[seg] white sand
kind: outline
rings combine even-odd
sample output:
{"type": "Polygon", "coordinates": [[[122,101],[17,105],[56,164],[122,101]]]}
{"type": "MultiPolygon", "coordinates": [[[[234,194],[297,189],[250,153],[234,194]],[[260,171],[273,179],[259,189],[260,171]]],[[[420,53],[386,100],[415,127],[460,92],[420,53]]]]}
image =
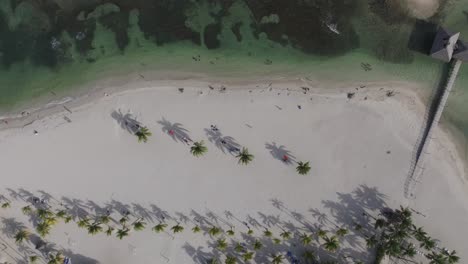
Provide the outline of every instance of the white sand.
{"type": "MultiPolygon", "coordinates": [[[[385,201],[388,206],[408,205],[428,217],[416,216],[418,225],[422,225],[444,245],[457,251],[467,262],[468,252],[463,242],[468,235],[468,191],[464,179],[463,166],[448,136],[440,129],[431,147],[424,176],[416,191],[416,199],[408,201],[404,197],[403,191],[415,144],[422,125],[423,106],[412,92],[395,87],[335,90],[312,90],[305,95],[300,90],[301,82],[273,84],[271,92],[265,84],[240,87],[229,85],[225,93],[208,89],[206,84],[198,83],[187,89],[188,80],[169,87],[158,86],[116,93],[72,109],[72,115],[65,111],[51,115],[22,128],[0,131],[0,153],[3,194],[12,201],[13,208],[0,210],[3,219],[2,238],[12,246],[0,255],[8,259],[7,253],[19,261],[24,253],[15,251],[10,226],[18,226],[4,221],[11,217],[32,229],[31,224],[21,213],[19,208],[27,203],[13,194],[25,194],[22,189],[41,197],[40,189],[55,198],[49,202],[56,208],[63,197],[93,213],[93,203],[105,208],[107,204],[117,201],[129,206],[132,213],[146,216],[134,208],[135,204],[147,210],[146,220],[152,227],[156,221],[153,204],[175,218],[178,211],[193,220],[192,210],[204,216],[212,212],[217,215],[220,226],[228,229],[227,221],[239,231],[246,231],[242,224],[250,216],[266,226],[269,220],[288,222],[301,229],[305,223],[319,223],[309,209],[317,209],[338,225],[350,224],[350,217],[361,214],[358,205],[377,206],[373,199],[377,192],[386,195],[385,201]],[[214,123],[224,136],[231,136],[242,146],[247,147],[256,157],[250,165],[243,166],[229,153],[225,154],[210,141],[204,131],[214,123]],[[180,123],[193,140],[204,140],[209,149],[208,154],[200,158],[193,157],[184,143],[173,141],[157,122],[164,118],[171,123],[180,123]],[[135,137],[123,130],[111,116],[112,111],[120,109],[131,112],[154,133],[147,144],[138,144],[135,137]],[[298,160],[311,161],[312,170],[308,176],[298,176],[293,165],[289,166],[274,158],[264,144],[284,145],[298,160]],[[284,206],[281,210],[273,206],[272,199],[281,200],[284,206]],[[292,219],[291,212],[301,214],[305,220],[292,219]],[[358,189],[366,191],[358,197],[349,194],[358,189]],[[389,89],[397,91],[394,97],[384,95],[389,89]],[[346,92],[357,92],[351,100],[346,99],[346,92]],[[184,94],[177,90],[183,83],[185,88],[184,94]],[[234,217],[227,217],[224,211],[230,211],[234,217]],[[64,120],[64,116],[71,119],[71,124],[64,120]]],[[[193,224],[185,224],[187,230],[173,238],[167,234],[155,234],[148,230],[133,233],[122,241],[102,235],[91,236],[73,224],[58,224],[47,239],[66,251],[76,263],[133,263],[200,263],[202,253],[212,252],[209,237],[189,232],[193,224]]],[[[342,246],[357,257],[363,250],[359,241],[350,240],[342,246]]],[[[113,211],[114,218],[118,219],[118,211],[113,211]]],[[[170,226],[176,221],[169,219],[170,226]]]]}

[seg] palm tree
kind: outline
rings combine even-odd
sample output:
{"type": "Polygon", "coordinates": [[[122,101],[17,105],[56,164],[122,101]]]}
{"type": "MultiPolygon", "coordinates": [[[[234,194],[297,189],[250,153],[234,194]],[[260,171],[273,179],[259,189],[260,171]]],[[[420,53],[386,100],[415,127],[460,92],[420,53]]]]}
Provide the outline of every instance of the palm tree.
{"type": "Polygon", "coordinates": [[[336,232],[336,234],[337,236],[342,237],[348,234],[348,230],[345,228],[339,228],[336,232]]]}
{"type": "Polygon", "coordinates": [[[306,262],[307,263],[311,263],[315,261],[315,256],[313,252],[307,250],[307,251],[304,252],[302,256],[303,256],[303,257],[306,262]]]}
{"type": "Polygon", "coordinates": [[[387,223],[384,219],[380,218],[376,220],[374,226],[375,230],[376,229],[382,228],[387,225],[387,223]]]}
{"type": "Polygon", "coordinates": [[[325,237],[324,240],[325,240],[324,247],[327,250],[331,252],[335,252],[338,248],[339,247],[339,243],[336,237],[334,236],[330,237],[325,237]]]}
{"type": "Polygon", "coordinates": [[[72,216],[68,215],[64,218],[64,223],[68,223],[72,220],[72,216]]]}
{"type": "Polygon", "coordinates": [[[242,257],[244,261],[245,262],[249,261],[253,259],[254,252],[245,252],[242,256],[242,257]]]}
{"type": "Polygon", "coordinates": [[[89,221],[90,221],[86,216],[85,218],[81,218],[77,223],[78,227],[83,228],[88,226],[89,225],[89,221]]]}
{"type": "Polygon", "coordinates": [[[426,249],[427,250],[431,250],[435,247],[436,241],[429,237],[425,237],[427,238],[422,241],[421,240],[420,246],[426,249]]]}
{"type": "Polygon", "coordinates": [[[197,224],[196,226],[192,228],[192,232],[194,233],[198,233],[202,230],[201,229],[197,224]]]}
{"type": "Polygon", "coordinates": [[[145,126],[146,127],[140,127],[136,133],[135,134],[137,137],[138,138],[138,142],[142,142],[146,143],[148,139],[148,137],[152,136],[152,134],[149,129],[145,126]]]}
{"type": "Polygon", "coordinates": [[[50,261],[49,259],[48,264],[62,264],[64,262],[64,258],[61,252],[57,252],[55,256],[52,254],[49,255],[50,261]]]}
{"type": "Polygon", "coordinates": [[[220,238],[217,242],[217,248],[222,251],[224,251],[227,247],[227,243],[225,239],[223,237],[221,240],[220,238]]]}
{"type": "Polygon", "coordinates": [[[273,254],[272,257],[272,264],[280,264],[282,263],[284,258],[283,255],[279,255],[273,254]]]}
{"type": "Polygon", "coordinates": [[[29,231],[25,230],[27,229],[23,229],[19,231],[14,235],[16,236],[14,236],[16,243],[20,244],[21,243],[26,239],[28,239],[30,235],[29,231]]]}
{"type": "Polygon", "coordinates": [[[111,220],[111,217],[108,215],[102,215],[99,219],[100,222],[104,224],[108,224],[111,220]]]}
{"type": "Polygon", "coordinates": [[[312,236],[308,235],[305,233],[303,234],[302,234],[300,238],[303,245],[305,246],[311,243],[312,241],[312,236]]]}
{"type": "Polygon", "coordinates": [[[280,235],[284,240],[286,240],[290,239],[291,235],[291,233],[287,231],[283,231],[280,235]]]}
{"type": "Polygon", "coordinates": [[[227,231],[226,230],[227,235],[232,236],[234,236],[235,233],[233,229],[232,230],[232,226],[231,229],[227,231]]]}
{"type": "Polygon", "coordinates": [[[32,209],[31,206],[28,205],[28,206],[23,207],[22,210],[23,214],[28,215],[32,213],[32,209]]]}
{"type": "Polygon", "coordinates": [[[378,245],[378,241],[375,236],[374,234],[373,236],[366,238],[366,244],[368,248],[372,248],[376,247],[377,243],[378,245]]]}
{"type": "Polygon", "coordinates": [[[209,229],[208,233],[212,236],[215,236],[221,233],[221,229],[215,226],[213,226],[213,227],[209,229]]]}
{"type": "Polygon", "coordinates": [[[103,228],[99,222],[95,222],[87,226],[88,232],[89,234],[94,235],[102,231],[103,229],[103,228]]]}
{"type": "Polygon", "coordinates": [[[163,232],[164,230],[168,225],[164,223],[159,223],[159,224],[153,227],[152,230],[156,232],[157,233],[163,232]]]}
{"type": "Polygon", "coordinates": [[[136,221],[133,223],[133,227],[135,231],[140,231],[144,229],[146,225],[146,224],[143,220],[139,219],[141,220],[136,221]]]}
{"type": "Polygon", "coordinates": [[[446,256],[445,256],[442,254],[437,253],[433,251],[425,256],[429,259],[430,259],[430,264],[445,264],[447,263],[446,259],[447,260],[446,256]]]}
{"type": "Polygon", "coordinates": [[[256,239],[253,245],[253,249],[256,250],[256,251],[261,249],[262,247],[263,246],[261,242],[257,240],[256,239]]]}
{"type": "Polygon", "coordinates": [[[114,228],[110,226],[108,226],[107,230],[105,232],[107,236],[111,236],[114,230],[114,228]]]}
{"type": "Polygon", "coordinates": [[[447,258],[447,260],[449,264],[458,263],[460,259],[460,257],[456,255],[456,251],[455,250],[451,251],[453,252],[445,251],[443,253],[447,258]]]}
{"type": "Polygon", "coordinates": [[[417,240],[421,242],[422,241],[426,239],[427,235],[427,234],[423,229],[422,227],[416,228],[414,225],[413,228],[413,232],[414,236],[417,240]]]}
{"type": "Polygon", "coordinates": [[[322,239],[326,237],[327,233],[327,231],[320,229],[317,231],[317,235],[319,238],[323,238],[322,239]]]}
{"type": "Polygon", "coordinates": [[[129,231],[130,231],[128,228],[124,227],[125,228],[119,229],[118,228],[117,233],[116,235],[119,239],[123,239],[125,237],[129,235],[129,231]]]}
{"type": "Polygon", "coordinates": [[[208,259],[207,264],[218,264],[221,263],[217,260],[219,259],[212,258],[210,259],[208,259]]]}
{"type": "Polygon", "coordinates": [[[229,255],[226,257],[225,264],[235,264],[237,261],[235,257],[230,255],[229,255]]]}
{"type": "Polygon", "coordinates": [[[190,151],[195,157],[199,157],[206,153],[208,150],[206,146],[204,146],[204,140],[198,142],[194,142],[193,146],[191,146],[190,151]]]}
{"type": "Polygon", "coordinates": [[[272,233],[269,229],[265,228],[264,235],[267,237],[271,237],[272,235],[272,233]]]}
{"type": "Polygon", "coordinates": [[[306,174],[310,171],[311,167],[310,168],[309,162],[301,162],[303,161],[296,163],[299,165],[296,168],[297,172],[301,175],[305,175],[306,174]]]}
{"type": "Polygon", "coordinates": [[[238,242],[235,247],[234,250],[237,252],[243,252],[245,249],[240,242],[238,242]]]}
{"type": "Polygon", "coordinates": [[[51,226],[55,225],[55,223],[56,225],[58,221],[56,220],[58,219],[52,216],[50,217],[46,217],[44,220],[44,222],[51,226]]]}
{"type": "Polygon", "coordinates": [[[280,244],[281,242],[282,241],[278,238],[274,238],[272,239],[274,244],[280,244]]]}
{"type": "Polygon", "coordinates": [[[250,154],[247,148],[242,148],[242,149],[236,157],[239,159],[238,163],[241,164],[246,165],[251,162],[254,158],[254,155],[250,154]]]}
{"type": "Polygon", "coordinates": [[[184,227],[179,224],[176,225],[172,227],[171,226],[171,230],[172,230],[174,234],[177,233],[182,232],[184,229],[184,227]]]}
{"type": "Polygon", "coordinates": [[[126,215],[122,217],[119,221],[120,224],[122,225],[126,225],[126,224],[128,221],[128,216],[126,215]]]}
{"type": "Polygon", "coordinates": [[[248,235],[252,235],[254,232],[252,229],[251,230],[249,226],[247,233],[248,235]]]}
{"type": "Polygon", "coordinates": [[[47,219],[45,218],[50,217],[54,214],[52,212],[46,209],[40,209],[42,208],[38,209],[37,210],[37,216],[41,219],[47,219]]]}
{"type": "Polygon", "coordinates": [[[10,202],[4,202],[1,206],[1,208],[6,209],[6,208],[10,208],[11,207],[10,202]]]}
{"type": "Polygon", "coordinates": [[[37,262],[39,258],[37,255],[33,255],[29,256],[29,262],[32,263],[32,264],[37,262]]]}
{"type": "Polygon", "coordinates": [[[46,222],[41,222],[37,224],[36,229],[36,230],[41,237],[45,237],[46,236],[50,233],[51,228],[50,224],[49,226],[46,222]]]}

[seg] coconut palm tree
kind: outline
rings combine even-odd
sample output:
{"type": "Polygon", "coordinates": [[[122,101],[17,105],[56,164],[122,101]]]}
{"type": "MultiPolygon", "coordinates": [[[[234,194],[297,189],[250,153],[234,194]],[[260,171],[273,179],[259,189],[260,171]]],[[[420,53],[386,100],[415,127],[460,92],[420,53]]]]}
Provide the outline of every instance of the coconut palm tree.
{"type": "Polygon", "coordinates": [[[27,240],[29,238],[30,234],[30,232],[25,229],[23,229],[19,231],[14,235],[16,236],[14,236],[16,243],[21,244],[25,239],[27,240]]]}
{"type": "Polygon", "coordinates": [[[68,223],[73,219],[72,216],[68,215],[64,218],[64,223],[68,223]]]}
{"type": "Polygon", "coordinates": [[[296,163],[299,165],[296,167],[296,171],[301,175],[305,175],[309,172],[311,168],[309,164],[309,162],[301,162],[303,161],[296,163]]]}
{"type": "Polygon", "coordinates": [[[235,257],[230,255],[229,255],[226,257],[225,264],[235,264],[237,261],[235,257]]]}
{"type": "Polygon", "coordinates": [[[242,257],[244,261],[245,262],[249,261],[253,259],[254,252],[245,252],[242,256],[242,257]]]}
{"type": "Polygon", "coordinates": [[[223,251],[227,248],[227,243],[225,239],[223,238],[219,239],[218,238],[217,245],[216,247],[220,250],[223,251]]]}
{"type": "Polygon", "coordinates": [[[40,258],[36,255],[33,255],[29,256],[29,261],[31,264],[36,263],[39,259],[40,258]]]}
{"type": "Polygon", "coordinates": [[[114,228],[110,226],[108,226],[105,232],[107,236],[111,236],[114,230],[114,228]]]}
{"type": "Polygon", "coordinates": [[[164,223],[160,223],[158,224],[151,229],[157,233],[163,232],[168,225],[164,223]]]}
{"type": "Polygon", "coordinates": [[[460,259],[460,257],[456,255],[456,251],[454,250],[450,252],[446,251],[443,252],[443,253],[446,257],[449,264],[458,263],[460,259]]]}
{"type": "Polygon", "coordinates": [[[129,235],[129,231],[130,231],[128,228],[124,227],[122,229],[118,229],[116,235],[119,239],[123,239],[125,237],[129,235]]]}
{"type": "Polygon", "coordinates": [[[103,224],[107,224],[111,221],[111,217],[108,215],[103,215],[99,217],[99,221],[103,224]]]}
{"type": "Polygon", "coordinates": [[[146,225],[146,223],[141,219],[139,220],[138,220],[133,223],[133,227],[135,231],[140,231],[144,229],[146,225]]]}
{"type": "Polygon", "coordinates": [[[432,251],[432,252],[426,255],[426,257],[431,261],[428,263],[433,264],[446,264],[447,262],[447,257],[442,254],[440,254],[436,252],[432,251]]]}
{"type": "Polygon", "coordinates": [[[421,242],[421,241],[425,240],[428,235],[423,229],[424,228],[420,227],[416,228],[416,226],[413,226],[413,234],[416,239],[421,242]]]}
{"type": "Polygon", "coordinates": [[[41,222],[37,224],[36,229],[37,233],[42,237],[44,237],[50,234],[51,228],[52,227],[45,222],[41,222]]]}
{"type": "Polygon", "coordinates": [[[232,227],[230,229],[226,231],[226,234],[229,236],[234,236],[235,233],[232,227]]]}
{"type": "Polygon", "coordinates": [[[204,140],[198,142],[194,142],[193,146],[191,146],[190,151],[195,157],[199,157],[205,154],[208,150],[206,146],[204,144],[204,140]]]}
{"type": "Polygon", "coordinates": [[[372,248],[376,247],[377,243],[378,245],[378,240],[377,240],[375,235],[374,235],[372,236],[371,236],[367,238],[366,239],[366,244],[368,248],[372,248]]]}
{"type": "Polygon", "coordinates": [[[265,228],[264,235],[267,237],[271,237],[272,236],[272,232],[267,228],[265,228]]]}
{"type": "Polygon", "coordinates": [[[338,249],[339,245],[338,239],[334,236],[330,236],[332,237],[326,237],[324,238],[325,242],[323,245],[325,249],[331,252],[335,252],[338,249]]]}
{"type": "Polygon", "coordinates": [[[39,218],[44,220],[45,219],[54,215],[53,214],[50,210],[49,212],[49,210],[40,208],[41,209],[37,209],[36,213],[39,218]]]}
{"type": "Polygon", "coordinates": [[[238,252],[243,252],[245,249],[239,241],[234,248],[235,251],[238,252]]]}
{"type": "Polygon", "coordinates": [[[282,241],[278,238],[273,238],[272,240],[274,244],[280,244],[281,242],[282,241]]]}
{"type": "Polygon", "coordinates": [[[120,224],[122,225],[126,225],[129,219],[128,220],[128,215],[124,215],[119,221],[120,224]]]}
{"type": "Polygon", "coordinates": [[[210,259],[208,259],[207,264],[219,264],[221,263],[217,260],[219,259],[212,258],[210,259]]]}
{"type": "Polygon", "coordinates": [[[1,208],[6,209],[6,208],[10,208],[11,206],[10,202],[4,202],[1,206],[1,208]]]}
{"type": "Polygon", "coordinates": [[[253,249],[257,251],[261,249],[263,246],[261,242],[257,240],[256,239],[253,245],[253,249]]]}
{"type": "Polygon", "coordinates": [[[247,148],[242,148],[242,149],[237,156],[235,157],[239,159],[238,163],[241,164],[246,165],[251,162],[254,158],[254,155],[250,154],[247,148]]]}
{"type": "Polygon", "coordinates": [[[249,226],[248,229],[247,234],[249,235],[253,235],[254,231],[252,229],[251,230],[249,226]]]}
{"type": "Polygon", "coordinates": [[[305,246],[311,243],[312,241],[312,236],[310,235],[308,235],[305,233],[301,235],[300,238],[303,245],[305,246]]]}
{"type": "Polygon", "coordinates": [[[427,250],[431,250],[435,247],[436,241],[433,239],[429,237],[425,237],[427,238],[422,241],[421,240],[420,246],[426,249],[427,250]]]}
{"type": "Polygon", "coordinates": [[[318,237],[323,239],[324,238],[327,236],[327,231],[320,229],[317,231],[317,235],[318,237]]]}
{"type": "Polygon", "coordinates": [[[209,229],[208,234],[209,232],[210,236],[215,236],[221,233],[221,229],[215,226],[213,226],[213,227],[209,229]]]}
{"type": "Polygon", "coordinates": [[[172,230],[174,234],[177,233],[179,233],[183,231],[184,229],[183,225],[182,227],[178,222],[178,224],[172,227],[171,226],[171,230],[172,230]]]}
{"type": "Polygon", "coordinates": [[[95,222],[87,226],[88,232],[89,234],[94,235],[102,231],[103,229],[103,228],[99,222],[95,222]]]}
{"type": "Polygon", "coordinates": [[[303,254],[302,256],[304,259],[306,263],[313,263],[315,260],[315,256],[313,252],[306,250],[303,254]]]}
{"type": "Polygon", "coordinates": [[[135,134],[137,137],[138,138],[138,142],[142,142],[146,143],[148,139],[148,137],[152,136],[152,134],[149,129],[145,126],[146,127],[140,127],[136,133],[135,134]]]}
{"type": "Polygon", "coordinates": [[[50,226],[52,226],[58,223],[58,221],[56,217],[50,216],[52,217],[46,217],[43,221],[49,225],[50,226]]]}
{"type": "Polygon", "coordinates": [[[272,257],[272,264],[280,264],[282,263],[284,258],[283,255],[279,255],[273,254],[272,257]]]}
{"type": "Polygon", "coordinates": [[[348,234],[348,230],[345,228],[339,228],[336,232],[336,234],[337,236],[342,237],[348,234]]]}
{"type": "Polygon", "coordinates": [[[192,232],[194,233],[198,233],[202,230],[201,229],[197,224],[196,226],[192,228],[192,232]]]}
{"type": "Polygon", "coordinates": [[[82,218],[77,222],[78,227],[83,228],[87,227],[89,224],[90,219],[89,219],[86,217],[82,218]]]}
{"type": "Polygon", "coordinates": [[[32,209],[31,206],[28,205],[28,206],[23,207],[22,210],[23,214],[28,215],[32,213],[32,209]]]}
{"type": "Polygon", "coordinates": [[[286,240],[290,239],[291,235],[291,233],[287,231],[283,231],[280,235],[284,240],[286,240]]]}
{"type": "Polygon", "coordinates": [[[46,263],[51,264],[62,264],[64,262],[64,258],[61,252],[57,252],[55,255],[51,254],[49,256],[49,261],[46,263]]]}

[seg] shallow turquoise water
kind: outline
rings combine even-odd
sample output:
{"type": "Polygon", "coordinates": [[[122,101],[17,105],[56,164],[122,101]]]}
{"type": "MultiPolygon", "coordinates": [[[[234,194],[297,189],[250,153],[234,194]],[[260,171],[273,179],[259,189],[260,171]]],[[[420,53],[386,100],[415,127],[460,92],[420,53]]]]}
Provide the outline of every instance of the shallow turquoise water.
{"type": "MultiPolygon", "coordinates": [[[[410,47],[412,42],[420,45],[426,42],[422,37],[411,38],[418,21],[394,6],[387,6],[381,0],[331,1],[312,0],[308,1],[251,0],[221,1],[161,1],[139,0],[135,1],[115,0],[114,4],[98,5],[95,0],[83,1],[45,1],[41,4],[30,1],[20,1],[0,0],[0,105],[1,109],[10,109],[18,103],[33,99],[53,91],[65,94],[88,82],[116,74],[121,74],[152,70],[176,70],[208,73],[218,76],[237,77],[282,74],[298,74],[319,80],[348,81],[356,82],[398,80],[421,82],[430,90],[437,86],[443,64],[410,47]],[[362,64],[370,65],[371,70],[366,71],[362,64]],[[333,24],[340,35],[333,32],[333,24]]],[[[437,13],[424,21],[443,25],[460,32],[468,41],[468,0],[450,0],[440,7],[437,13]]],[[[463,65],[455,91],[458,95],[450,100],[447,117],[468,135],[468,108],[464,102],[468,95],[464,91],[468,82],[468,66],[463,65]]]]}

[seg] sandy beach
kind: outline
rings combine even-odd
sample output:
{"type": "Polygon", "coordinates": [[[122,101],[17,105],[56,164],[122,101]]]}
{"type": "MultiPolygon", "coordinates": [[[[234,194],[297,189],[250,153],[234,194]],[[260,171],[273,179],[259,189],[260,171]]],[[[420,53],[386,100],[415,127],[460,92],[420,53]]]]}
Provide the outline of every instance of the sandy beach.
{"type": "MultiPolygon", "coordinates": [[[[2,124],[0,132],[0,152],[3,200],[11,202],[11,208],[1,208],[1,261],[12,263],[26,263],[27,256],[38,253],[31,241],[16,246],[13,235],[22,227],[34,230],[34,222],[20,211],[35,196],[54,209],[66,208],[76,218],[88,214],[102,214],[108,212],[117,222],[124,211],[129,211],[131,222],[142,217],[147,224],[146,231],[133,231],[123,240],[101,234],[92,236],[72,223],[59,223],[45,240],[77,263],[205,263],[207,258],[223,255],[213,248],[215,240],[204,234],[194,234],[189,230],[198,223],[208,226],[214,223],[226,230],[233,228],[237,234],[228,241],[245,241],[246,224],[260,236],[265,227],[280,233],[280,226],[289,225],[294,231],[320,227],[333,231],[338,226],[350,227],[354,221],[360,221],[362,210],[378,210],[384,207],[408,206],[414,210],[416,222],[448,248],[458,252],[464,264],[468,258],[464,241],[468,232],[468,188],[466,184],[464,164],[457,153],[454,140],[440,127],[430,146],[424,174],[416,186],[413,199],[405,199],[404,188],[424,118],[425,108],[411,84],[398,83],[359,85],[336,89],[321,89],[302,79],[255,83],[208,83],[201,81],[183,80],[146,84],[133,84],[132,89],[99,90],[99,95],[76,104],[72,102],[44,113],[34,113],[24,119],[2,124]],[[147,143],[138,143],[136,137],[123,129],[118,119],[127,113],[153,132],[147,143]],[[167,232],[156,234],[150,229],[164,217],[170,227],[180,222],[186,229],[178,235],[167,232]],[[255,157],[249,165],[239,165],[230,147],[246,147],[255,157]],[[203,157],[194,157],[184,139],[204,142],[209,151],[203,157]],[[308,175],[297,175],[294,163],[287,164],[281,160],[285,154],[293,161],[310,161],[311,169],[308,175]]],[[[343,239],[340,253],[370,263],[365,243],[352,232],[343,239]]],[[[274,251],[286,251],[285,246],[271,244],[266,253],[256,255],[253,263],[265,263],[266,256],[274,251]]],[[[286,249],[294,252],[302,250],[300,245],[292,243],[286,249]]]]}

